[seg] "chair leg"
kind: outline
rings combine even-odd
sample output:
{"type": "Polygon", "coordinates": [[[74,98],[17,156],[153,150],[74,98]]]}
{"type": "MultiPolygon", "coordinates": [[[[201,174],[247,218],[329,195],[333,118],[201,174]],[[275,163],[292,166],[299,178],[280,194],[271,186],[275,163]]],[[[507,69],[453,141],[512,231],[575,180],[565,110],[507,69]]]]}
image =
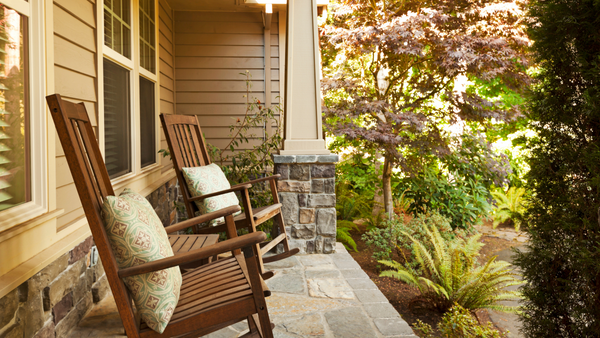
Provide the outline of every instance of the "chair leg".
{"type": "Polygon", "coordinates": [[[286,231],[285,229],[285,225],[281,210],[280,211],[279,213],[275,215],[274,223],[278,224],[280,234],[281,233],[286,234],[286,235],[282,243],[284,247],[284,251],[286,252],[290,251],[290,249],[286,231]]]}
{"type": "Polygon", "coordinates": [[[249,316],[248,315],[247,320],[249,329],[249,333],[253,333],[258,331],[258,330],[255,319],[253,315],[249,316]]]}
{"type": "Polygon", "coordinates": [[[254,297],[255,305],[258,318],[257,322],[254,317],[251,321],[248,317],[250,328],[253,321],[256,325],[262,338],[273,338],[273,334],[266,303],[259,274],[259,270],[255,260],[251,259],[251,256],[257,256],[260,252],[260,248],[252,248],[255,249],[251,251],[246,249],[244,250],[244,255],[246,259],[246,264],[248,271],[248,276],[250,280],[251,287],[254,297]]]}

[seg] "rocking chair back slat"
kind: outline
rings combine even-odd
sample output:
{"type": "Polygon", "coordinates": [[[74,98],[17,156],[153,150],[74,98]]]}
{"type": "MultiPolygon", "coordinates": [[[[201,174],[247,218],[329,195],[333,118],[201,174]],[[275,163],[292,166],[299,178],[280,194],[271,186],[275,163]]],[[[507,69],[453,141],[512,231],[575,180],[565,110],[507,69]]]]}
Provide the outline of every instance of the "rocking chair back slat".
{"type": "Polygon", "coordinates": [[[115,286],[112,291],[125,328],[129,333],[136,329],[136,323],[130,297],[125,285],[118,276],[117,263],[109,244],[105,228],[102,221],[101,211],[103,200],[114,193],[110,179],[102,158],[91,124],[83,103],[76,104],[62,100],[59,94],[47,96],[47,101],[74,180],[79,196],[108,279],[111,286],[115,286]]]}
{"type": "MultiPolygon", "coordinates": [[[[167,142],[171,151],[171,157],[177,168],[205,166],[211,163],[201,131],[197,118],[189,116],[175,115],[171,115],[169,121],[164,124],[165,134],[170,135],[176,140],[172,140],[167,136],[167,142]]],[[[186,206],[192,202],[188,203],[192,197],[187,189],[182,189],[182,193],[186,206]]],[[[181,170],[177,169],[176,174],[179,182],[185,182],[181,170]]],[[[188,211],[188,216],[193,217],[196,210],[191,213],[188,211]]]]}

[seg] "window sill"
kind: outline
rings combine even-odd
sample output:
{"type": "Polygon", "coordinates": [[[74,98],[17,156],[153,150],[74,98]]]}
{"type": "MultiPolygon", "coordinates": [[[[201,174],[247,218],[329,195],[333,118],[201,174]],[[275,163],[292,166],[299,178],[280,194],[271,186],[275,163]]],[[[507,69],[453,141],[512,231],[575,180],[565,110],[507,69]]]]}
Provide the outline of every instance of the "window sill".
{"type": "Polygon", "coordinates": [[[0,230],[0,242],[3,242],[26,231],[52,219],[58,218],[64,211],[63,209],[58,209],[53,211],[48,212],[31,219],[23,221],[4,230],[0,230]]]}
{"type": "Polygon", "coordinates": [[[35,221],[37,218],[44,217],[47,213],[47,209],[43,206],[37,205],[33,202],[28,202],[0,212],[1,217],[3,221],[0,221],[0,237],[3,233],[21,225],[27,222],[35,221]]]}

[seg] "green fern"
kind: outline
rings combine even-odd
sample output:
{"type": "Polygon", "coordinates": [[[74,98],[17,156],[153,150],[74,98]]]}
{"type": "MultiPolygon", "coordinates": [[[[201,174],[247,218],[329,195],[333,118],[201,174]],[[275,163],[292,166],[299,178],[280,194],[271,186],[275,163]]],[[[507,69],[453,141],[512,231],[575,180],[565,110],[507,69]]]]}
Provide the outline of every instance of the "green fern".
{"type": "Polygon", "coordinates": [[[338,220],[337,223],[336,236],[336,240],[344,244],[345,248],[349,250],[351,249],[357,252],[357,245],[351,236],[349,231],[354,229],[358,231],[360,229],[353,222],[345,220],[338,220]]]}
{"type": "Polygon", "coordinates": [[[421,242],[406,233],[413,243],[413,251],[422,271],[419,275],[414,270],[394,261],[379,261],[394,270],[383,271],[380,276],[397,278],[414,287],[418,288],[423,297],[431,301],[438,309],[445,311],[456,303],[469,310],[484,308],[511,312],[517,309],[498,304],[499,301],[520,298],[517,292],[504,290],[506,287],[521,284],[512,271],[509,263],[502,261],[496,261],[496,256],[490,258],[485,265],[480,266],[476,259],[483,244],[479,242],[481,235],[474,235],[466,240],[458,239],[448,242],[443,239],[436,227],[426,229],[427,235],[430,242],[429,249],[421,242]]]}
{"type": "Polygon", "coordinates": [[[337,218],[340,220],[344,220],[351,221],[357,218],[359,218],[366,214],[370,214],[371,207],[365,197],[353,191],[350,185],[346,182],[340,182],[335,186],[336,194],[336,204],[337,218]]]}
{"type": "Polygon", "coordinates": [[[500,190],[491,193],[496,201],[496,206],[493,212],[493,228],[495,229],[497,225],[510,219],[513,221],[516,231],[519,231],[520,229],[525,211],[525,188],[520,188],[512,187],[505,193],[500,190]]]}

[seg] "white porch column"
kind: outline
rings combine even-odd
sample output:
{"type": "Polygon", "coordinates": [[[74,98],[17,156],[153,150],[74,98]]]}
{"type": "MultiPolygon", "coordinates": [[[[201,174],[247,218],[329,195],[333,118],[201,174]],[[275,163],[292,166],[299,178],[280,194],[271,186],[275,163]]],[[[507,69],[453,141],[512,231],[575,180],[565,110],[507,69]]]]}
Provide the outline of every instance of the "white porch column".
{"type": "Polygon", "coordinates": [[[289,0],[287,12],[287,27],[285,77],[284,119],[284,139],[280,155],[323,155],[331,153],[326,149],[322,128],[320,82],[320,64],[318,40],[317,11],[317,0],[289,0]]]}
{"type": "Polygon", "coordinates": [[[327,150],[323,136],[322,125],[320,83],[320,65],[317,20],[317,0],[288,0],[287,17],[286,62],[285,61],[284,135],[283,146],[278,155],[273,155],[275,173],[281,175],[277,183],[283,216],[289,239],[290,246],[299,248],[302,253],[334,253],[336,246],[336,228],[335,163],[339,160],[338,155],[332,154],[327,150]]]}

